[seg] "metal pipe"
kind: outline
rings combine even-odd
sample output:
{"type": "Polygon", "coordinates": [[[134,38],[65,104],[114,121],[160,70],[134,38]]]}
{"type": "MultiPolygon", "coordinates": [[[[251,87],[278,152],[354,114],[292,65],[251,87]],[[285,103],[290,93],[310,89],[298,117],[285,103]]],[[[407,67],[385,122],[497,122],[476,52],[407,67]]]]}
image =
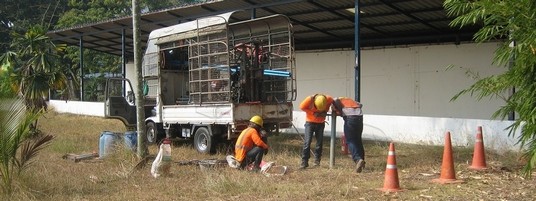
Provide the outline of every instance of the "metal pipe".
{"type": "Polygon", "coordinates": [[[331,170],[334,166],[335,162],[335,149],[336,131],[336,115],[333,111],[331,114],[331,131],[330,150],[330,157],[329,166],[331,170]]]}
{"type": "Polygon", "coordinates": [[[361,97],[360,88],[361,90],[360,76],[361,72],[360,59],[360,20],[359,16],[360,12],[359,4],[359,0],[355,0],[355,11],[354,16],[355,20],[354,24],[355,30],[354,38],[355,42],[354,46],[355,56],[355,65],[354,69],[355,73],[355,99],[357,102],[361,102],[360,97],[361,97]]]}

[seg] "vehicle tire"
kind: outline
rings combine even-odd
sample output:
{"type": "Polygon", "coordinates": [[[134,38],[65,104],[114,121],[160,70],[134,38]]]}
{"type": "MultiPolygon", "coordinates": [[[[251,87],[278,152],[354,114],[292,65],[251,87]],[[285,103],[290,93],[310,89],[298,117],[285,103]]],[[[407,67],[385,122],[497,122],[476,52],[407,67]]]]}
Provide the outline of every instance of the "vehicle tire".
{"type": "Polygon", "coordinates": [[[196,150],[200,153],[202,153],[207,154],[212,153],[214,145],[212,136],[210,134],[209,130],[205,127],[201,127],[196,130],[193,142],[193,144],[196,150]]]}
{"type": "Polygon", "coordinates": [[[146,126],[147,145],[148,144],[154,144],[161,140],[163,134],[162,130],[164,130],[159,126],[153,122],[148,122],[146,126]]]}

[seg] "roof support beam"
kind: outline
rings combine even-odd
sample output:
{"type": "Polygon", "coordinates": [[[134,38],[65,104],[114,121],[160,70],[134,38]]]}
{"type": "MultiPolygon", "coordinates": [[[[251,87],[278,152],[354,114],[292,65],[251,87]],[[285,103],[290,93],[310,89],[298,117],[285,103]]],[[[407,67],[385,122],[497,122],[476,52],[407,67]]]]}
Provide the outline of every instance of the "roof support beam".
{"type": "MultiPolygon", "coordinates": [[[[314,30],[325,34],[328,35],[333,36],[335,38],[340,38],[336,35],[331,33],[324,30],[322,30],[318,28],[307,24],[295,19],[293,19],[289,17],[289,18],[291,21],[296,23],[314,30]]],[[[278,13],[273,10],[266,7],[265,7],[260,8],[269,12],[275,14],[278,13]]],[[[256,4],[248,0],[246,0],[244,1],[250,4],[254,5],[256,4]]]]}
{"type": "MultiPolygon", "coordinates": [[[[358,17],[354,17],[354,19],[346,15],[343,15],[328,8],[318,3],[313,1],[310,1],[308,2],[320,8],[324,9],[324,10],[333,14],[337,16],[352,22],[353,24],[354,22],[354,26],[357,25],[361,25],[380,34],[384,35],[388,35],[386,33],[375,28],[371,26],[367,26],[366,24],[360,23],[359,24],[355,23],[355,20],[360,18],[358,17]]],[[[359,15],[356,13],[354,13],[354,16],[359,15]]],[[[357,12],[356,10],[355,12],[357,12]]]]}

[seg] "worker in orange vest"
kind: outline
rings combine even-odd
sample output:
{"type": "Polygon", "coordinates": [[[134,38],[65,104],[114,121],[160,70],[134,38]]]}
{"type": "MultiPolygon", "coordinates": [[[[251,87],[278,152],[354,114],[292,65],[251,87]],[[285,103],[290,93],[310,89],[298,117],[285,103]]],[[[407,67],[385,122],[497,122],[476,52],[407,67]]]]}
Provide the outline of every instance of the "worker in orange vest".
{"type": "Polygon", "coordinates": [[[365,152],[364,147],[362,142],[363,122],[362,104],[353,100],[353,99],[346,97],[340,97],[335,99],[331,109],[334,113],[343,118],[344,122],[344,135],[346,139],[347,144],[353,160],[356,165],[355,171],[358,173],[362,172],[365,166],[365,152]]]}
{"type": "Polygon", "coordinates": [[[248,128],[242,131],[237,140],[235,146],[235,159],[240,165],[240,169],[244,169],[246,167],[253,162],[253,171],[259,171],[261,162],[264,155],[268,151],[269,147],[266,141],[266,132],[264,132],[262,128],[263,124],[263,120],[260,116],[256,115],[251,118],[249,123],[248,128]]]}
{"type": "Polygon", "coordinates": [[[305,130],[304,135],[304,140],[302,152],[302,159],[301,164],[299,169],[304,169],[308,167],[308,162],[310,155],[311,146],[313,134],[316,140],[316,146],[314,150],[315,166],[319,166],[321,160],[324,134],[325,120],[328,111],[334,99],[330,96],[322,94],[315,94],[307,97],[300,103],[300,109],[306,113],[306,122],[304,126],[305,130]]]}

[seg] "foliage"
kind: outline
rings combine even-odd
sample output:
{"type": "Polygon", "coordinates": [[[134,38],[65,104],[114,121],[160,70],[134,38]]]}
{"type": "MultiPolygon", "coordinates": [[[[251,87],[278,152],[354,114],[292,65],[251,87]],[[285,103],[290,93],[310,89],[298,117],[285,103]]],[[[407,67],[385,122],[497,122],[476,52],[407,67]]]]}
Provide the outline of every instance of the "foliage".
{"type": "Polygon", "coordinates": [[[12,82],[12,87],[16,90],[17,94],[24,99],[28,108],[34,111],[38,111],[47,107],[45,100],[48,96],[50,89],[64,89],[67,80],[59,65],[60,54],[63,50],[62,47],[54,45],[50,39],[45,35],[47,30],[43,27],[38,25],[29,28],[25,34],[14,34],[14,39],[10,47],[11,50],[2,55],[0,63],[7,65],[13,68],[13,73],[10,77],[12,82]]]}
{"type": "MultiPolygon", "coordinates": [[[[14,93],[14,90],[11,89],[11,82],[9,74],[10,75],[13,69],[8,66],[9,65],[4,65],[0,64],[0,98],[4,98],[13,97],[17,94],[14,93]]],[[[2,59],[3,58],[0,58],[0,62],[2,59]]]]}
{"type": "Polygon", "coordinates": [[[15,176],[19,175],[31,164],[32,160],[54,137],[50,135],[41,135],[34,138],[30,134],[30,128],[32,123],[39,117],[40,113],[29,113],[26,109],[23,100],[19,99],[0,99],[0,170],[2,182],[2,189],[4,193],[9,194],[12,192],[12,186],[15,176]],[[19,154],[17,158],[17,153],[19,154]]]}
{"type": "Polygon", "coordinates": [[[55,24],[59,16],[66,9],[66,5],[67,0],[41,0],[37,1],[31,0],[3,0],[0,9],[0,54],[7,50],[12,39],[10,33],[13,31],[18,32],[26,30],[29,27],[36,24],[40,24],[48,28],[50,24],[55,24]]]}
{"type": "MultiPolygon", "coordinates": [[[[28,0],[3,0],[0,9],[0,54],[4,54],[9,48],[13,39],[13,32],[21,33],[26,31],[31,26],[35,24],[40,24],[48,28],[51,24],[55,24],[59,16],[66,8],[66,4],[67,0],[42,0],[38,1],[28,0]]],[[[12,97],[13,93],[11,89],[11,81],[9,77],[13,69],[4,64],[5,65],[0,64],[0,90],[0,97],[12,97]]]]}
{"type": "Polygon", "coordinates": [[[456,27],[468,26],[477,24],[482,26],[474,36],[474,40],[479,43],[483,42],[500,40],[502,43],[495,53],[494,64],[501,66],[510,66],[505,73],[484,78],[479,80],[473,85],[456,95],[453,100],[464,94],[474,95],[479,100],[485,97],[496,96],[508,90],[515,88],[515,93],[511,96],[506,98],[506,104],[494,113],[493,117],[505,119],[511,113],[515,112],[518,117],[512,125],[508,127],[510,131],[509,135],[514,137],[515,130],[521,129],[521,134],[518,138],[518,143],[524,148],[524,155],[527,160],[527,164],[523,170],[525,176],[530,177],[532,172],[536,167],[536,39],[536,9],[536,5],[533,0],[502,1],[484,0],[445,0],[444,5],[448,15],[457,17],[451,22],[451,26],[456,27]]]}

